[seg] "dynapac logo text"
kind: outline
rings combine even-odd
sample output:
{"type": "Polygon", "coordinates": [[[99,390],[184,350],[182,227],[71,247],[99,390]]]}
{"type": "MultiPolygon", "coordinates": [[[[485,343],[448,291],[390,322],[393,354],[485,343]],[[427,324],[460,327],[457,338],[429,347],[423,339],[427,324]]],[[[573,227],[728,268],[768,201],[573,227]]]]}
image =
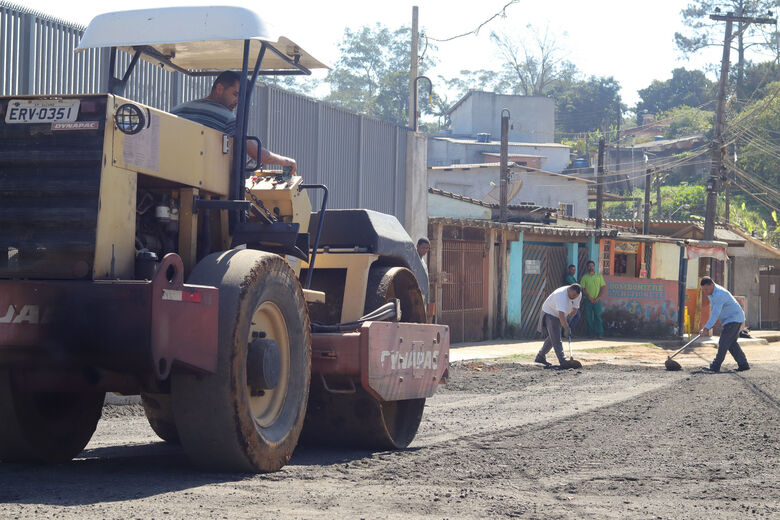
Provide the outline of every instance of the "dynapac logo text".
{"type": "Polygon", "coordinates": [[[408,351],[404,352],[400,351],[382,351],[380,362],[383,367],[389,360],[391,370],[418,369],[438,369],[438,351],[408,351]]]}
{"type": "Polygon", "coordinates": [[[42,314],[39,306],[37,305],[27,304],[29,305],[9,305],[4,314],[0,315],[0,324],[21,324],[25,323],[34,325],[47,322],[48,321],[46,313],[42,314]]]}

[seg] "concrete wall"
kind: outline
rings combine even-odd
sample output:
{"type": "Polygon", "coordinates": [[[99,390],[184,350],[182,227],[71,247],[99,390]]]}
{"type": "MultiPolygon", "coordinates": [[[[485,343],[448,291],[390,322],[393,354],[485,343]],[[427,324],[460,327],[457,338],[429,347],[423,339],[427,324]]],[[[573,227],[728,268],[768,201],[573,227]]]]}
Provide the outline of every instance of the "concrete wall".
{"type": "MultiPolygon", "coordinates": [[[[429,139],[428,150],[428,166],[447,166],[455,164],[475,164],[487,162],[482,152],[500,153],[500,142],[480,143],[452,138],[434,137],[429,139]]],[[[541,162],[541,169],[559,174],[568,166],[570,157],[570,147],[554,143],[520,143],[516,142],[509,145],[508,154],[527,155],[537,155],[545,157],[541,162]]]]}
{"type": "Polygon", "coordinates": [[[510,119],[509,140],[536,143],[553,142],[554,135],[555,102],[552,98],[494,94],[486,92],[473,92],[450,114],[452,135],[475,136],[479,133],[490,133],[493,140],[500,140],[501,132],[501,111],[506,108],[510,111],[510,119]]]}
{"type": "Polygon", "coordinates": [[[694,260],[689,260],[687,264],[686,285],[686,289],[698,289],[699,277],[699,265],[698,258],[694,260]]]}
{"type": "Polygon", "coordinates": [[[446,217],[472,219],[490,220],[492,215],[491,208],[482,206],[440,195],[428,193],[428,217],[446,217]]]}
{"type": "Polygon", "coordinates": [[[428,200],[426,173],[427,145],[427,138],[423,133],[408,132],[406,142],[407,149],[406,162],[405,218],[404,227],[414,242],[427,234],[428,230],[427,220],[428,212],[427,204],[428,200]]]}
{"type": "Polygon", "coordinates": [[[650,278],[668,280],[679,280],[679,262],[680,248],[677,244],[658,242],[653,245],[650,278]]]}
{"type": "MultiPolygon", "coordinates": [[[[517,196],[508,203],[532,202],[540,206],[558,208],[561,202],[573,204],[574,217],[588,218],[587,183],[562,177],[536,172],[519,171],[513,174],[523,180],[523,184],[517,196]]],[[[446,171],[428,169],[428,182],[429,186],[471,197],[480,200],[492,189],[491,181],[498,186],[500,179],[498,166],[489,167],[446,171]]]]}
{"type": "Polygon", "coordinates": [[[759,328],[759,317],[760,293],[758,279],[760,266],[773,265],[780,270],[780,258],[763,248],[748,241],[743,248],[729,248],[729,255],[734,257],[733,264],[731,268],[734,272],[734,296],[745,296],[747,301],[747,312],[746,319],[748,327],[759,328]]]}
{"type": "Polygon", "coordinates": [[[507,324],[510,330],[520,330],[522,326],[522,276],[523,254],[523,233],[520,233],[519,241],[510,242],[509,267],[507,299],[507,324]]]}

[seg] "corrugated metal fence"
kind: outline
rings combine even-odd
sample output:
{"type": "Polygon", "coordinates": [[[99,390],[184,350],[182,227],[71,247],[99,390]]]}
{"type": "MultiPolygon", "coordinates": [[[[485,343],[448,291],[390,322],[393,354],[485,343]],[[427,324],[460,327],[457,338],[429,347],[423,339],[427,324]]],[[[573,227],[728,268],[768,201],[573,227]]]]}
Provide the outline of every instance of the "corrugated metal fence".
{"type": "MultiPolygon", "coordinates": [[[[254,89],[249,134],[257,135],[268,148],[278,153],[296,158],[300,173],[307,183],[326,184],[330,189],[329,208],[367,208],[395,215],[403,224],[405,207],[406,128],[355,113],[269,85],[261,84],[254,89]]],[[[84,28],[0,0],[0,95],[97,93],[107,91],[108,50],[90,50],[74,54],[84,28]]],[[[207,95],[213,78],[190,78],[180,73],[166,71],[142,60],[138,64],[125,91],[124,97],[164,110],[169,110],[179,103],[207,95]]],[[[117,71],[124,71],[131,59],[125,53],[119,53],[117,71]]],[[[313,195],[313,204],[318,207],[320,195],[313,195]]]]}

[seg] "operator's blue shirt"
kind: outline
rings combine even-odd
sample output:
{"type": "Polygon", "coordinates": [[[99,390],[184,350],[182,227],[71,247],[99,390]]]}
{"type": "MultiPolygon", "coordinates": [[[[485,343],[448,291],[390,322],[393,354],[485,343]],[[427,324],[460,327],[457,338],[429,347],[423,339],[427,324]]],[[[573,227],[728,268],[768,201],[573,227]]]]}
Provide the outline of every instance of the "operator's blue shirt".
{"type": "Polygon", "coordinates": [[[741,323],[746,320],[742,308],[733,296],[724,288],[718,284],[714,284],[714,292],[708,297],[710,301],[710,317],[704,327],[708,329],[713,327],[716,321],[720,319],[722,326],[734,322],[741,323]]]}

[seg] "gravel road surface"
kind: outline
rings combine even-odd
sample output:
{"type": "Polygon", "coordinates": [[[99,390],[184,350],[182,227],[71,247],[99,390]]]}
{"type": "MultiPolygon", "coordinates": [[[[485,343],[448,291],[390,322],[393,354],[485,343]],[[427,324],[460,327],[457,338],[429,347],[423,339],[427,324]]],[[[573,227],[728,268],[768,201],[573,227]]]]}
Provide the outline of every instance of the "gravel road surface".
{"type": "Polygon", "coordinates": [[[299,447],[290,463],[278,473],[265,475],[203,473],[192,469],[180,448],[160,442],[148,426],[139,405],[106,406],[98,430],[86,450],[74,462],[50,467],[0,464],[0,518],[158,518],[356,518],[780,518],[780,362],[754,363],[752,371],[711,374],[695,370],[668,373],[661,365],[588,363],[582,370],[557,371],[523,363],[464,362],[451,366],[449,383],[428,401],[422,427],[410,449],[394,452],[340,451],[299,447]]]}

